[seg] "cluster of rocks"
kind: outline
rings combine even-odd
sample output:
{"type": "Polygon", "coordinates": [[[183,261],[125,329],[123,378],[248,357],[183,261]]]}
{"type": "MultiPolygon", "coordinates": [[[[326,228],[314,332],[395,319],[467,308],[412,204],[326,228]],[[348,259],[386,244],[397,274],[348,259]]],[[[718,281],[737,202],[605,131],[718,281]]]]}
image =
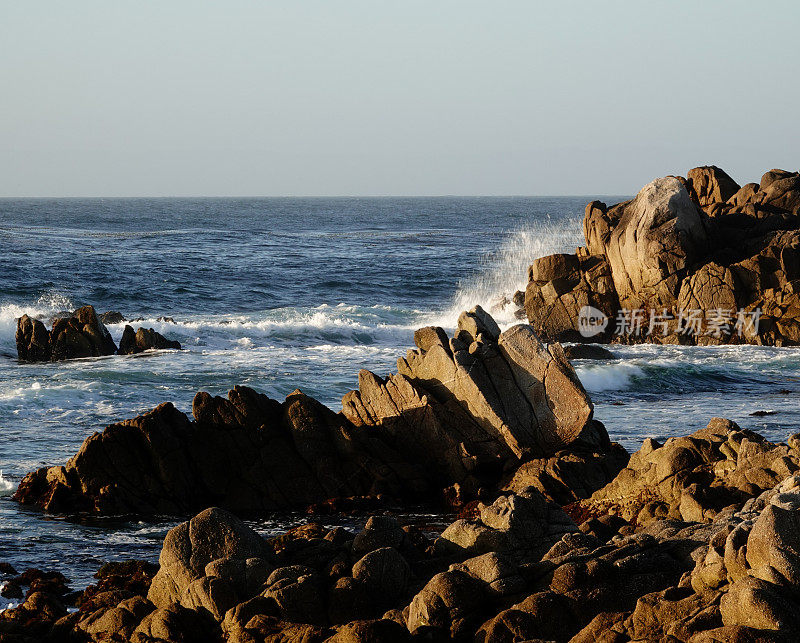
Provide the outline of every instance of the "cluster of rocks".
{"type": "Polygon", "coordinates": [[[359,390],[344,395],[342,412],[338,414],[297,390],[280,403],[245,387],[234,387],[226,399],[201,392],[194,398],[191,420],[168,402],[150,412],[93,434],[64,466],[44,467],[25,476],[13,498],[51,512],[187,514],[215,505],[242,515],[259,515],[276,509],[301,508],[339,498],[374,498],[431,504],[443,499],[455,507],[485,497],[507,483],[511,489],[531,484],[558,501],[583,499],[612,479],[627,462],[627,452],[610,442],[604,426],[593,419],[593,406],[558,343],[545,348],[527,324],[500,331],[493,319],[479,307],[461,316],[453,339],[440,328],[423,328],[415,333],[416,348],[398,361],[398,373],[383,379],[366,370],[359,374],[359,390]]]}
{"type": "Polygon", "coordinates": [[[800,474],[792,473],[774,484],[769,481],[800,468],[800,453],[793,444],[772,443],[727,421],[715,419],[703,430],[658,446],[648,441],[616,479],[590,498],[563,508],[530,486],[478,503],[436,537],[387,515],[373,515],[358,533],[308,522],[280,537],[266,540],[225,509],[209,508],[171,530],[165,538],[157,571],[132,561],[126,573],[118,565],[98,574],[100,582],[77,597],[78,612],[66,613],[59,583],[31,589],[20,606],[0,614],[0,637],[24,622],[35,623],[38,640],[161,642],[196,641],[243,643],[279,642],[468,641],[507,643],[522,641],[591,642],[662,641],[666,643],[789,642],[800,625],[800,474]],[[706,486],[724,491],[697,499],[698,489],[706,486]],[[656,499],[626,501],[651,488],[656,499]]]}
{"type": "Polygon", "coordinates": [[[18,357],[21,361],[33,362],[104,356],[116,354],[126,355],[139,353],[151,349],[181,349],[180,343],[168,339],[152,329],[139,328],[136,332],[129,324],[125,326],[118,349],[104,323],[120,323],[126,320],[118,313],[110,312],[98,316],[92,306],[88,305],[54,319],[49,331],[41,320],[24,315],[17,320],[16,341],[18,357]]]}
{"type": "Polygon", "coordinates": [[[583,223],[586,245],[572,254],[551,255],[538,259],[530,266],[524,300],[526,315],[541,337],[559,341],[587,341],[579,326],[580,310],[590,306],[607,316],[609,324],[589,341],[642,341],[709,344],[740,342],[775,345],[800,344],[800,180],[800,174],[775,169],[764,174],[759,184],[751,183],[741,187],[716,165],[691,169],[685,177],[665,177],[651,182],[632,200],[610,206],[596,200],[587,205],[583,223]],[[617,323],[620,313],[628,319],[623,330],[617,323]],[[639,320],[623,312],[642,310],[639,320]]]}

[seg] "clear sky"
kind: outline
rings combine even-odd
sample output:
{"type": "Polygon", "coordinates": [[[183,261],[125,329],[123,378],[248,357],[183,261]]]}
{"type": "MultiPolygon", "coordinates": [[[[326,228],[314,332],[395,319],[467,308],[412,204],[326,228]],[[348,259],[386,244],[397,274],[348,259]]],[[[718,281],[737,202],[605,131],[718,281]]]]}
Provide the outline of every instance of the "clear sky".
{"type": "Polygon", "coordinates": [[[800,168],[800,5],[796,1],[566,2],[439,0],[296,0],[288,1],[120,0],[0,1],[0,196],[580,194],[628,194],[654,178],[712,162],[723,167],[741,183],[758,179],[767,168],[800,168]]]}

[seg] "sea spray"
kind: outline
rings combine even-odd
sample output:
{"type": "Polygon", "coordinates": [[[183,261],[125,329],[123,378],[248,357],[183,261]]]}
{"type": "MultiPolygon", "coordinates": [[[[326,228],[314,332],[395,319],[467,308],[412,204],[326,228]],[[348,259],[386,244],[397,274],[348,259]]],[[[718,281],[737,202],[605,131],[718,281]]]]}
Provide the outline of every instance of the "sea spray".
{"type": "Polygon", "coordinates": [[[481,270],[471,278],[457,282],[456,293],[447,309],[428,322],[448,328],[453,328],[460,312],[479,305],[491,313],[503,329],[521,321],[514,315],[517,308],[512,302],[515,291],[526,289],[528,268],[534,259],[556,253],[572,252],[583,243],[580,219],[561,217],[554,219],[548,216],[539,220],[529,222],[509,233],[506,239],[497,249],[485,253],[479,260],[481,270]]]}

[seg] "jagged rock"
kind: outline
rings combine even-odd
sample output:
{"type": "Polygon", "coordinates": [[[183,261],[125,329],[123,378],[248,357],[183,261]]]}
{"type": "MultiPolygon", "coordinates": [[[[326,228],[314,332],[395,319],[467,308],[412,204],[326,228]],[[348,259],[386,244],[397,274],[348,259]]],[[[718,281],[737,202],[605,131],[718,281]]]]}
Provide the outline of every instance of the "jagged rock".
{"type": "Polygon", "coordinates": [[[116,347],[109,332],[98,318],[92,306],[85,306],[78,309],[69,317],[56,319],[53,323],[52,329],[48,332],[43,323],[24,315],[17,321],[16,341],[19,359],[26,361],[55,361],[67,359],[103,356],[115,353],[116,347]]]}
{"type": "Polygon", "coordinates": [[[464,481],[468,473],[529,455],[549,455],[574,443],[579,439],[599,440],[596,426],[591,422],[592,405],[558,344],[547,349],[528,326],[518,325],[500,333],[493,321],[479,306],[469,313],[462,314],[455,337],[446,343],[444,333],[434,329],[418,335],[419,348],[398,361],[398,373],[384,380],[367,371],[359,373],[359,390],[348,393],[343,399],[343,414],[356,425],[370,427],[411,459],[421,462],[433,470],[442,469],[452,481],[464,481]]]}
{"type": "Polygon", "coordinates": [[[227,400],[199,393],[193,405],[196,420],[192,422],[168,402],[135,419],[110,426],[86,439],[79,452],[63,466],[40,469],[27,475],[16,490],[15,500],[54,512],[87,511],[96,513],[187,514],[214,504],[247,516],[281,508],[304,506],[329,498],[388,493],[396,497],[422,495],[428,488],[424,474],[414,465],[403,461],[391,448],[359,430],[311,398],[295,391],[281,404],[245,387],[235,387],[227,400]]]}
{"type": "Polygon", "coordinates": [[[687,187],[691,189],[692,195],[701,207],[705,208],[715,203],[726,202],[740,191],[740,187],[725,171],[714,165],[692,168],[687,174],[687,187]]]}
{"type": "Polygon", "coordinates": [[[137,354],[152,349],[157,349],[162,350],[166,349],[181,350],[181,344],[177,341],[169,340],[153,329],[139,328],[135,333],[131,325],[125,325],[118,352],[120,354],[137,354]]]}
{"type": "Polygon", "coordinates": [[[525,309],[529,322],[537,333],[551,340],[562,342],[607,341],[613,336],[613,322],[595,335],[586,336],[580,332],[579,319],[582,309],[592,307],[613,320],[620,306],[612,277],[611,268],[605,257],[601,255],[579,253],[575,255],[562,254],[546,256],[535,260],[529,268],[528,283],[525,293],[525,309]]]}
{"type": "Polygon", "coordinates": [[[51,353],[50,340],[50,334],[43,323],[37,319],[31,318],[25,314],[18,320],[16,334],[16,341],[18,356],[20,360],[33,362],[42,361],[49,361],[51,353]]]}

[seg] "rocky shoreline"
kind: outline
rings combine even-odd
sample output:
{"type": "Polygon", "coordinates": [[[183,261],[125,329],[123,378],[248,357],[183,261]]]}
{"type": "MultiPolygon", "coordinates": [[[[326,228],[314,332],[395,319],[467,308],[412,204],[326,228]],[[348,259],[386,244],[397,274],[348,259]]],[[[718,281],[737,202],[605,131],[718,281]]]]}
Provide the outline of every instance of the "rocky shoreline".
{"type": "Polygon", "coordinates": [[[193,514],[165,537],[157,569],[142,562],[115,563],[99,573],[96,586],[70,594],[62,577],[33,570],[6,578],[3,591],[19,597],[20,605],[0,613],[2,641],[233,641],[572,641],[789,641],[800,612],[800,437],[776,444],[719,417],[704,428],[661,444],[649,438],[632,457],[610,441],[560,344],[544,345],[526,324],[501,332],[489,315],[478,308],[462,315],[453,338],[434,327],[415,332],[416,349],[398,361],[398,373],[383,379],[362,370],[359,390],[345,394],[339,415],[296,390],[282,403],[240,386],[225,399],[198,393],[191,421],[169,403],[92,436],[65,466],[40,469],[24,478],[13,499],[56,513],[193,514]],[[462,515],[439,533],[403,525],[384,509],[356,532],[309,522],[276,539],[263,539],[236,516],[261,515],[283,507],[340,508],[388,501],[458,507],[462,515]]]}
{"type": "MultiPolygon", "coordinates": [[[[135,561],[107,565],[97,573],[98,582],[82,592],[69,593],[63,576],[29,570],[3,587],[29,587],[20,605],[0,613],[2,641],[232,641],[246,643],[266,641],[448,641],[690,641],[694,643],[732,641],[791,641],[798,626],[800,567],[800,440],[794,435],[786,444],[774,443],[717,417],[705,429],[661,444],[649,439],[614,480],[588,498],[560,506],[530,485],[466,507],[462,516],[437,535],[406,526],[387,513],[375,514],[357,533],[310,522],[278,538],[263,539],[232,513],[209,507],[171,530],[164,541],[158,567],[135,561]]],[[[15,572],[3,566],[4,578],[15,572]]]]}

